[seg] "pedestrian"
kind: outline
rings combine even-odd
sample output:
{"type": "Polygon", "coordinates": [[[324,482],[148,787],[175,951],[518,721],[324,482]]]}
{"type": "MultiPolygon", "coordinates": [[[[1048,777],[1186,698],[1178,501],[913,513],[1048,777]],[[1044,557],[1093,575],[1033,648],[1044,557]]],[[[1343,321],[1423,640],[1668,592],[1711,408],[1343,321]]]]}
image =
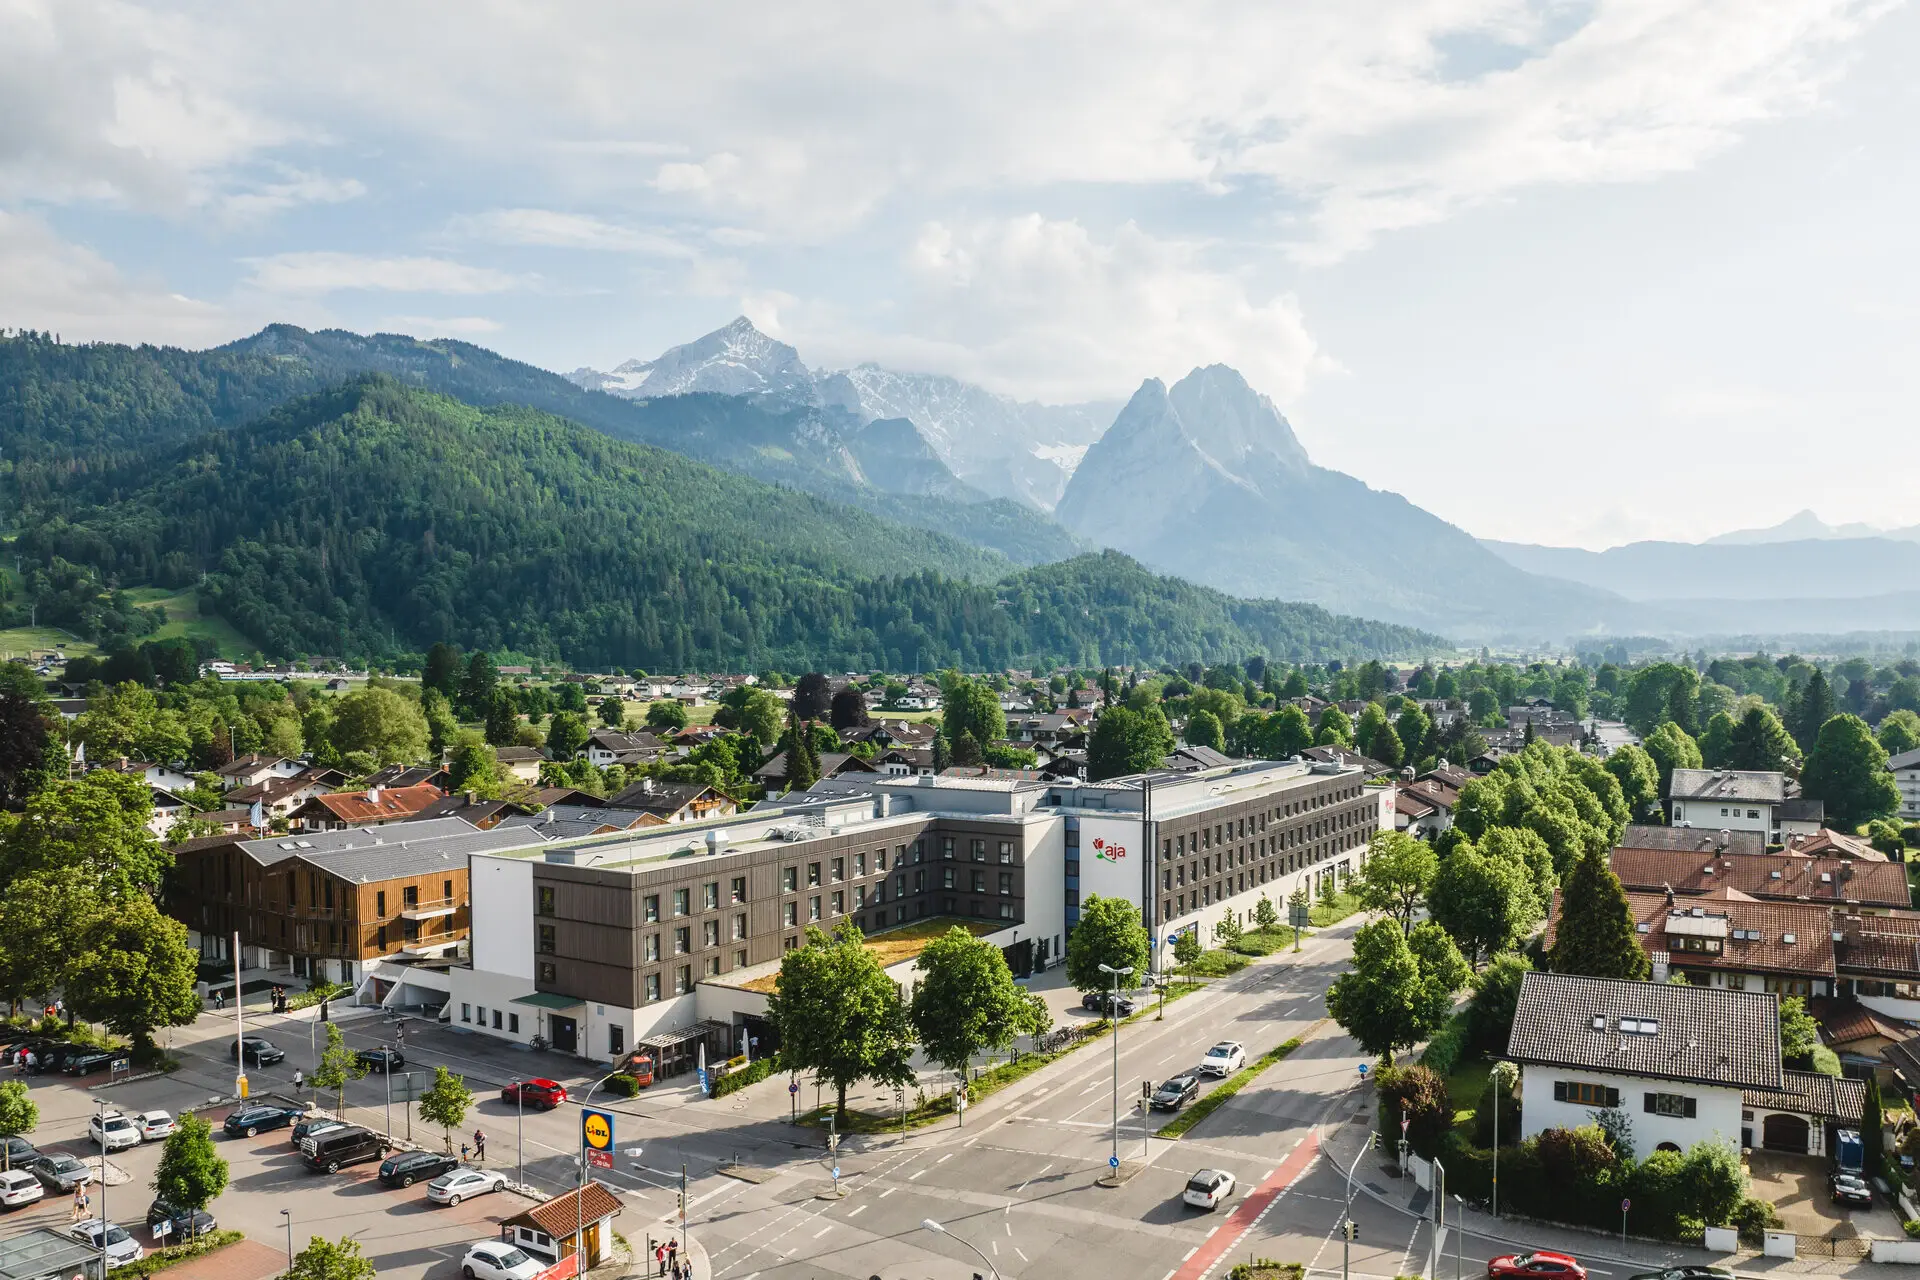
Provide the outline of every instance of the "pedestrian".
{"type": "Polygon", "coordinates": [[[35,1074],[39,1071],[38,1057],[31,1048],[26,1052],[25,1059],[25,1068],[28,1075],[35,1074]]]}
{"type": "Polygon", "coordinates": [[[304,1085],[304,1078],[302,1069],[296,1068],[293,1077],[293,1085],[297,1092],[303,1089],[304,1085]]]}
{"type": "Polygon", "coordinates": [[[406,1028],[404,1022],[396,1027],[396,1037],[399,1044],[404,1045],[406,1037],[406,1028]]]}
{"type": "Polygon", "coordinates": [[[673,1280],[682,1280],[682,1269],[681,1264],[676,1256],[672,1263],[672,1276],[673,1280]]]}
{"type": "Polygon", "coordinates": [[[460,1160],[463,1165],[469,1161],[470,1155],[470,1149],[468,1144],[463,1142],[460,1152],[460,1160]]]}
{"type": "Polygon", "coordinates": [[[665,1244],[656,1244],[654,1252],[657,1269],[657,1276],[665,1278],[667,1269],[667,1253],[665,1244]]]}
{"type": "Polygon", "coordinates": [[[677,1276],[679,1268],[679,1241],[675,1238],[669,1240],[669,1259],[677,1276]]]}
{"type": "Polygon", "coordinates": [[[224,990],[216,990],[214,993],[214,1006],[216,1011],[224,1011],[224,990]]]}
{"type": "Polygon", "coordinates": [[[486,1136],[482,1131],[477,1128],[474,1134],[474,1142],[477,1162],[484,1165],[486,1136]]]}
{"type": "Polygon", "coordinates": [[[85,1183],[76,1185],[70,1220],[75,1221],[82,1221],[88,1216],[89,1208],[89,1199],[85,1183]]]}

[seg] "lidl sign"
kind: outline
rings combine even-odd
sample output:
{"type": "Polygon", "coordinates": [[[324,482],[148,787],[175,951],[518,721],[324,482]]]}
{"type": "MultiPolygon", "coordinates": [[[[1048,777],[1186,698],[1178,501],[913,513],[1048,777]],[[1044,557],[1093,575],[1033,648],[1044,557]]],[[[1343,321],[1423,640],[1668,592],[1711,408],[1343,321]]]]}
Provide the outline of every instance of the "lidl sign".
{"type": "Polygon", "coordinates": [[[582,1141],[589,1151],[611,1152],[614,1140],[613,1116],[609,1113],[596,1110],[582,1110],[582,1141]]]}

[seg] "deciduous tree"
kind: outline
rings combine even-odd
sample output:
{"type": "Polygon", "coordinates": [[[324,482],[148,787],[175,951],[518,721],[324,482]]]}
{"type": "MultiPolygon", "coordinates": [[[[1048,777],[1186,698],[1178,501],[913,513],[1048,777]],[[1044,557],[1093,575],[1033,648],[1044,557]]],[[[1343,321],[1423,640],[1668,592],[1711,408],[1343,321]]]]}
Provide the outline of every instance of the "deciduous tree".
{"type": "Polygon", "coordinates": [[[561,710],[554,713],[549,722],[546,744],[548,754],[553,761],[569,761],[585,747],[591,733],[577,712],[561,710]]]}
{"type": "Polygon", "coordinates": [[[1505,859],[1488,858],[1470,845],[1458,849],[1439,865],[1431,886],[1430,909],[1432,919],[1446,930],[1471,964],[1477,965],[1481,957],[1507,949],[1530,930],[1537,919],[1535,898],[1524,869],[1505,859]]]}
{"type": "Polygon", "coordinates": [[[162,914],[145,894],[133,894],[105,905],[80,932],[80,950],[69,958],[62,977],[73,1012],[132,1040],[137,1057],[151,1056],[154,1027],[190,1025],[202,1010],[196,987],[196,957],[188,944],[186,927],[162,914]]]}
{"type": "Polygon", "coordinates": [[[1850,831],[1867,820],[1890,816],[1899,809],[1900,790],[1886,766],[1888,754],[1872,735],[1865,722],[1852,715],[1831,716],[1820,729],[1800,777],[1805,796],[1825,801],[1827,822],[1835,828],[1850,831]]]}
{"type": "Polygon", "coordinates": [[[209,1122],[190,1110],[179,1117],[173,1131],[167,1138],[151,1185],[159,1197],[192,1214],[202,1211],[225,1191],[229,1181],[229,1163],[218,1154],[209,1122]]]}
{"type": "Polygon", "coordinates": [[[900,1088],[914,1079],[910,1064],[913,1040],[910,1020],[897,988],[863,944],[858,930],[846,925],[832,939],[815,928],[808,928],[806,945],[783,954],[776,990],[769,1003],[769,1014],[780,1029],[782,1063],[791,1070],[812,1070],[835,1090],[837,1116],[845,1122],[847,1089],[863,1079],[900,1088]]]}
{"type": "Polygon", "coordinates": [[[1210,711],[1202,710],[1191,713],[1183,732],[1188,745],[1208,747],[1216,751],[1224,751],[1226,745],[1224,732],[1220,719],[1210,711]]]}
{"type": "Polygon", "coordinates": [[[346,1043],[337,1023],[329,1022],[326,1027],[326,1044],[320,1055],[318,1064],[308,1078],[314,1090],[335,1090],[338,1100],[336,1114],[345,1117],[344,1089],[348,1082],[363,1079],[369,1070],[346,1043]]]}
{"type": "Polygon", "coordinates": [[[363,1256],[360,1243],[351,1237],[343,1237],[337,1241],[330,1241],[315,1235],[296,1256],[291,1267],[286,1271],[282,1280],[374,1280],[378,1272],[373,1262],[363,1256]]]}
{"type": "Polygon", "coordinates": [[[1660,725],[1644,738],[1644,748],[1658,769],[1660,795],[1664,798],[1670,793],[1672,772],[1677,768],[1694,769],[1702,767],[1703,761],[1699,747],[1692,737],[1677,725],[1668,722],[1660,725]]]}
{"type": "Polygon", "coordinates": [[[645,717],[646,727],[661,734],[671,735],[685,728],[689,722],[689,716],[685,707],[676,699],[658,699],[649,704],[645,717]]]}
{"type": "Polygon", "coordinates": [[[1467,966],[1449,938],[1436,926],[1424,923],[1408,936],[1392,920],[1378,920],[1361,927],[1354,937],[1352,968],[1334,981],[1325,996],[1329,1014],[1367,1051],[1390,1063],[1396,1050],[1416,1044],[1432,1035],[1447,1018],[1453,994],[1464,983],[1467,966]]]}
{"type": "MultiPolygon", "coordinates": [[[[37,1126],[39,1114],[37,1105],[32,1098],[25,1082],[20,1080],[0,1080],[0,1139],[12,1138],[30,1132],[37,1126]]],[[[0,1161],[10,1171],[10,1144],[0,1143],[0,1161]]]]}
{"type": "Polygon", "coordinates": [[[1114,706],[1101,713],[1089,738],[1088,753],[1088,776],[1096,781],[1160,768],[1174,744],[1171,730],[1158,707],[1139,713],[1125,706],[1114,706]]]}
{"type": "Polygon", "coordinates": [[[419,1098],[420,1115],[425,1122],[443,1127],[445,1151],[452,1153],[451,1133],[462,1126],[465,1118],[474,1101],[474,1096],[464,1082],[464,1077],[453,1073],[444,1065],[436,1066],[432,1084],[419,1098]]]}
{"type": "Polygon", "coordinates": [[[922,975],[911,1000],[910,1021],[928,1058],[963,1079],[968,1065],[979,1053],[1007,1050],[1019,1033],[1032,1033],[1032,1008],[1026,992],[1016,984],[1000,948],[976,938],[958,925],[926,946],[915,964],[922,975]]]}
{"type": "Polygon", "coordinates": [[[1350,886],[1363,909],[1386,913],[1399,923],[1403,933],[1411,931],[1414,916],[1425,903],[1438,869],[1438,859],[1431,846],[1403,832],[1378,830],[1370,837],[1368,854],[1362,867],[1350,886]]]}
{"type": "Polygon", "coordinates": [[[426,756],[429,736],[427,723],[419,705],[389,689],[370,686],[334,699],[330,737],[333,748],[343,755],[364,750],[383,764],[416,762],[426,756]]]}
{"type": "Polygon", "coordinates": [[[1067,974],[1069,982],[1081,992],[1109,990],[1113,980],[1099,968],[1103,964],[1115,969],[1131,968],[1135,983],[1146,973],[1149,956],[1149,936],[1133,903],[1123,898],[1089,894],[1082,903],[1081,918],[1067,938],[1067,974]]]}

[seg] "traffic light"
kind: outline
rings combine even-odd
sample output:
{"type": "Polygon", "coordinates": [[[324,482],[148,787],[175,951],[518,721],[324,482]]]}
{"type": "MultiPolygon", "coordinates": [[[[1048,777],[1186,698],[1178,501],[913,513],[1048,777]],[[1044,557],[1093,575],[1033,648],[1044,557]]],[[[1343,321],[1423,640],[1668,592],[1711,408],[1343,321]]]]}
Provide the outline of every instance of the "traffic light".
{"type": "Polygon", "coordinates": [[[1342,1226],[1342,1233],[1345,1240],[1352,1241],[1357,1241],[1360,1235],[1358,1222],[1349,1218],[1344,1220],[1342,1226]]]}

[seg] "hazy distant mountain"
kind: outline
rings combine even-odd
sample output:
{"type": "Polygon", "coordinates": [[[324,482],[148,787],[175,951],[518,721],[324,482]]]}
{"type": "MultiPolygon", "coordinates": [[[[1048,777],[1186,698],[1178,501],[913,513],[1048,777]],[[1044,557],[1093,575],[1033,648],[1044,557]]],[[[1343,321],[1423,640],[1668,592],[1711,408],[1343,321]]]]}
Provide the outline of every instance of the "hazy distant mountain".
{"type": "Polygon", "coordinates": [[[1600,626],[1630,627],[1634,610],[1616,596],[1520,571],[1477,543],[1471,536],[1394,494],[1374,490],[1352,477],[1313,465],[1277,408],[1229,367],[1216,365],[1193,372],[1169,389],[1156,379],[1145,381],[1105,435],[1088,449],[1055,514],[1071,531],[1223,590],[1313,601],[1326,607],[1430,626],[1466,640],[1498,636],[1556,639],[1600,626]]]}
{"type": "MultiPolygon", "coordinates": [[[[1743,544],[1644,541],[1600,551],[1483,540],[1483,545],[1522,570],[1560,577],[1639,601],[1860,599],[1920,589],[1920,544],[1883,537],[1851,537],[1743,544]]],[[[1908,625],[1920,626],[1920,612],[1908,625]]]]}
{"type": "Polygon", "coordinates": [[[1705,539],[1702,545],[1751,545],[1813,540],[1827,540],[1920,535],[1920,529],[1888,531],[1863,523],[1830,525],[1821,520],[1811,509],[1805,509],[1774,526],[1733,531],[1705,539]]]}
{"type": "Polygon", "coordinates": [[[1050,511],[1087,446],[1103,433],[1119,405],[1107,402],[1053,406],[1014,400],[944,375],[895,372],[869,364],[845,371],[809,371],[793,347],[766,336],[742,316],[720,330],[669,350],[653,361],[630,360],[605,373],[584,367],[567,376],[579,386],[634,400],[702,393],[750,397],[783,408],[841,409],[866,422],[900,418],[911,422],[941,462],[959,478],[988,496],[1010,498],[1050,511]]]}

